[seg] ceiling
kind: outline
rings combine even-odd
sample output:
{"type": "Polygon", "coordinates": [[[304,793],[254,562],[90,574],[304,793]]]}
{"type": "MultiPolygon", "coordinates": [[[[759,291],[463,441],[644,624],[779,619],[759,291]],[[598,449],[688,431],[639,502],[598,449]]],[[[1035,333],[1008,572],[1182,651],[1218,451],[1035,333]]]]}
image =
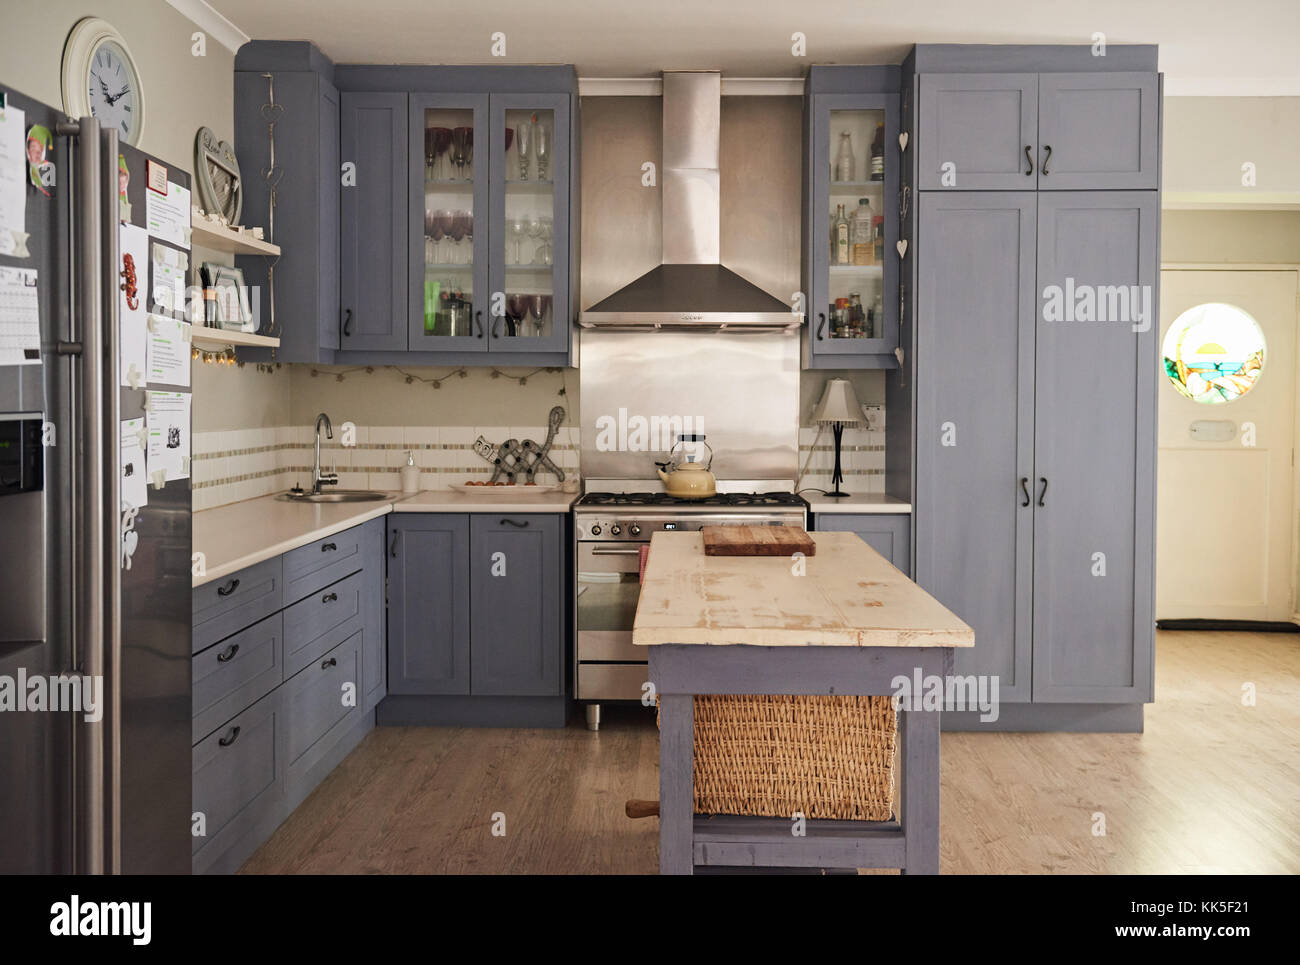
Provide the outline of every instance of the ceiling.
{"type": "Polygon", "coordinates": [[[714,68],[734,77],[797,77],[809,63],[898,63],[912,43],[1091,43],[1095,32],[1104,32],[1107,44],[1158,43],[1167,93],[1177,95],[1300,96],[1300,2],[1289,0],[1088,0],[1082,3],[1063,0],[823,0],[799,3],[784,0],[537,0],[208,0],[208,4],[252,38],[312,40],[337,63],[573,63],[583,77],[644,77],[672,68],[714,68]],[[807,37],[807,57],[792,57],[790,37],[797,30],[807,37]],[[506,58],[491,57],[492,34],[506,34],[506,58]]]}

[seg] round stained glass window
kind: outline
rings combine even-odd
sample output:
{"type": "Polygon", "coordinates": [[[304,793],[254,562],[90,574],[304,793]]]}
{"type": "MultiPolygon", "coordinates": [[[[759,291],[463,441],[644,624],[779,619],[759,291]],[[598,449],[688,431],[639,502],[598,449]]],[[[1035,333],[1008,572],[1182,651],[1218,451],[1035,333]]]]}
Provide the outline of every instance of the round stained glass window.
{"type": "Polygon", "coordinates": [[[1165,373],[1179,393],[1195,402],[1207,404],[1222,404],[1241,398],[1255,386],[1264,368],[1265,340],[1261,328],[1252,316],[1239,308],[1225,303],[1204,303],[1187,310],[1176,319],[1164,337],[1162,354],[1165,373]]]}

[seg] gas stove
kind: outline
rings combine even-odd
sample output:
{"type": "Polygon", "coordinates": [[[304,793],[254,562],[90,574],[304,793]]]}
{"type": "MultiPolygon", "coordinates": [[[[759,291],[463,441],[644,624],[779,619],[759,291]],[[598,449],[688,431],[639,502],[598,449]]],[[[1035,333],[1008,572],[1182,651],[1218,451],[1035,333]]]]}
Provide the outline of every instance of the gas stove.
{"type": "Polygon", "coordinates": [[[595,492],[584,495],[574,506],[575,541],[646,541],[657,531],[695,531],[706,525],[780,525],[805,526],[807,505],[799,495],[781,491],[754,493],[721,493],[702,499],[685,499],[658,492],[595,492]]]}
{"type": "Polygon", "coordinates": [[[690,510],[700,508],[725,507],[729,508],[744,507],[783,507],[804,508],[806,504],[803,499],[794,493],[780,491],[757,493],[721,493],[702,499],[686,499],[661,492],[596,492],[585,494],[574,506],[578,508],[595,507],[661,507],[668,506],[690,510]]]}

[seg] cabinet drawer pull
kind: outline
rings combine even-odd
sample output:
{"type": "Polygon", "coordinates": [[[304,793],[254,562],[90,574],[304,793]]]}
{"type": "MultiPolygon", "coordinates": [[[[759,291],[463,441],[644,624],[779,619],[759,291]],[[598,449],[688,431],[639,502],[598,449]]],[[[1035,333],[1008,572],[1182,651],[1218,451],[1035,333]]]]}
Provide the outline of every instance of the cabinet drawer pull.
{"type": "Polygon", "coordinates": [[[1040,477],[1041,489],[1037,503],[1039,507],[1045,506],[1045,496],[1048,486],[1048,481],[1046,477],[1040,477]]]}
{"type": "Polygon", "coordinates": [[[240,580],[238,578],[230,580],[224,587],[219,587],[217,590],[218,595],[224,597],[228,596],[234,592],[240,584],[240,580]]]}
{"type": "Polygon", "coordinates": [[[342,332],[345,337],[351,337],[352,311],[350,308],[345,311],[345,318],[342,329],[342,332]]]}
{"type": "Polygon", "coordinates": [[[331,543],[326,543],[321,546],[321,552],[337,551],[337,545],[333,542],[329,542],[331,543]]]}
{"type": "Polygon", "coordinates": [[[1049,175],[1048,163],[1052,154],[1052,147],[1049,145],[1045,145],[1045,155],[1040,173],[1045,176],[1049,175]]]}
{"type": "Polygon", "coordinates": [[[1025,145],[1024,151],[1028,167],[1026,171],[1024,172],[1026,176],[1031,176],[1034,172],[1034,167],[1031,152],[1031,145],[1025,145]]]}
{"type": "Polygon", "coordinates": [[[322,596],[321,601],[323,603],[327,603],[337,601],[338,597],[336,592],[331,592],[322,596]]]}
{"type": "Polygon", "coordinates": [[[1031,498],[1027,487],[1028,481],[1028,477],[1021,477],[1019,481],[1023,494],[1024,500],[1021,504],[1022,507],[1028,507],[1031,503],[1031,498]]]}
{"type": "Polygon", "coordinates": [[[217,656],[218,662],[223,663],[227,662],[234,658],[241,647],[237,642],[229,646],[225,651],[217,656]]]}
{"type": "Polygon", "coordinates": [[[816,337],[819,341],[823,340],[823,334],[826,322],[826,317],[825,313],[818,313],[819,321],[816,337]]]}
{"type": "Polygon", "coordinates": [[[499,521],[499,525],[505,525],[507,524],[519,528],[525,528],[529,525],[529,521],[526,520],[521,522],[513,519],[504,518],[499,521]]]}
{"type": "Polygon", "coordinates": [[[332,657],[323,661],[321,665],[321,669],[324,670],[337,666],[337,659],[332,657]]]}
{"type": "Polygon", "coordinates": [[[241,730],[241,726],[235,726],[224,736],[218,740],[219,745],[223,747],[230,747],[237,739],[241,730]]]}

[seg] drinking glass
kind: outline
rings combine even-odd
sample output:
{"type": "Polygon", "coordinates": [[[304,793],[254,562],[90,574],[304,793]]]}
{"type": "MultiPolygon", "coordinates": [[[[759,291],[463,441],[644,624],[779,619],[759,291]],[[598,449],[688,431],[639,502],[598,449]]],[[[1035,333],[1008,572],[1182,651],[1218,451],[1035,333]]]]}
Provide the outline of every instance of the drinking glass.
{"type": "Polygon", "coordinates": [[[472,168],[474,143],[472,126],[468,131],[466,138],[465,161],[466,168],[468,169],[467,179],[472,181],[473,177],[473,166],[472,168]]]}
{"type": "Polygon", "coordinates": [[[458,175],[463,178],[466,150],[471,130],[467,127],[457,127],[452,130],[452,141],[451,162],[456,166],[458,175]]]}
{"type": "Polygon", "coordinates": [[[533,157],[536,163],[536,177],[538,181],[547,181],[549,176],[548,168],[551,151],[551,136],[548,128],[537,120],[537,115],[533,114],[532,123],[534,129],[532,138],[533,144],[533,157]]]}
{"type": "Polygon", "coordinates": [[[435,173],[434,169],[436,160],[435,145],[435,134],[433,128],[424,128],[424,141],[425,163],[424,179],[427,181],[435,179],[435,173]]]}
{"type": "Polygon", "coordinates": [[[525,320],[529,311],[528,302],[528,296],[516,293],[507,295],[507,316],[512,322],[513,331],[509,333],[517,336],[525,334],[524,329],[525,320]]]}
{"type": "Polygon", "coordinates": [[[519,180],[524,181],[528,180],[528,162],[530,146],[530,138],[532,125],[531,121],[522,123],[518,126],[516,137],[516,143],[519,166],[519,180]]]}
{"type": "Polygon", "coordinates": [[[507,229],[513,248],[512,264],[518,265],[523,264],[522,257],[522,244],[527,234],[527,222],[521,218],[516,217],[508,220],[507,229]]]}
{"type": "Polygon", "coordinates": [[[531,334],[539,336],[542,334],[542,321],[550,309],[552,296],[544,294],[534,294],[529,297],[528,304],[529,311],[534,321],[531,334]]]}
{"type": "Polygon", "coordinates": [[[436,259],[438,263],[450,263],[451,255],[445,251],[448,246],[441,244],[441,239],[450,239],[454,218],[454,212],[448,209],[438,209],[433,216],[433,224],[435,236],[440,242],[436,250],[436,259]]]}
{"type": "Polygon", "coordinates": [[[452,132],[450,128],[442,127],[434,127],[433,132],[434,138],[433,149],[435,157],[435,168],[434,175],[435,179],[447,180],[449,176],[438,169],[446,166],[437,164],[439,159],[446,157],[452,142],[452,132]]]}
{"type": "Polygon", "coordinates": [[[455,211],[453,215],[450,236],[455,245],[447,263],[460,263],[460,244],[465,237],[468,224],[466,213],[462,211],[455,211]]]}

